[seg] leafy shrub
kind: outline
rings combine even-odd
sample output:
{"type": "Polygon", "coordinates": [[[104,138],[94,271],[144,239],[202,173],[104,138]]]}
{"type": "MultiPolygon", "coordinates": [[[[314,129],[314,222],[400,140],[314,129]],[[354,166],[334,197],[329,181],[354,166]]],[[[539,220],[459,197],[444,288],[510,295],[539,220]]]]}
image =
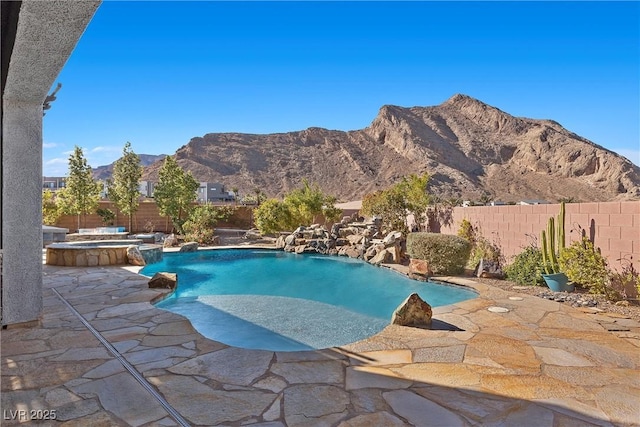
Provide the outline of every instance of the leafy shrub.
{"type": "Polygon", "coordinates": [[[516,255],[512,263],[505,268],[505,272],[508,279],[513,281],[521,285],[532,285],[542,284],[543,280],[541,274],[542,262],[542,254],[540,249],[534,246],[529,246],[522,252],[516,255]]]}
{"type": "Polygon", "coordinates": [[[603,294],[607,294],[608,273],[606,259],[601,255],[600,251],[595,249],[593,243],[584,235],[581,240],[573,242],[570,246],[561,251],[559,255],[558,261],[561,271],[565,273],[570,280],[579,285],[588,288],[591,293],[603,294]]]}
{"type": "Polygon", "coordinates": [[[481,259],[490,260],[500,265],[504,263],[504,258],[501,250],[499,246],[496,242],[492,242],[483,236],[478,227],[474,227],[468,220],[464,219],[463,220],[458,231],[458,236],[463,238],[469,241],[471,245],[471,252],[466,267],[474,270],[478,265],[481,259]]]}
{"type": "Polygon", "coordinates": [[[214,234],[214,227],[218,220],[227,220],[233,213],[236,208],[230,207],[222,207],[205,204],[196,207],[191,211],[188,218],[184,223],[182,227],[185,232],[185,236],[188,241],[194,241],[203,244],[208,244],[213,242],[214,234]]]}
{"type": "Polygon", "coordinates": [[[627,293],[631,290],[631,295],[635,289],[636,296],[640,294],[640,272],[634,268],[632,261],[626,258],[619,259],[622,265],[622,271],[609,270],[609,276],[610,286],[615,298],[619,298],[627,299],[631,296],[627,293]]]}
{"type": "Polygon", "coordinates": [[[426,260],[434,273],[441,274],[458,274],[462,272],[468,260],[471,248],[470,241],[458,236],[435,233],[418,232],[420,233],[409,233],[407,236],[407,252],[413,258],[426,260]]]}
{"type": "Polygon", "coordinates": [[[96,214],[100,217],[103,224],[108,225],[114,225],[115,215],[115,214],[112,210],[105,208],[101,208],[97,209],[96,214]]]}

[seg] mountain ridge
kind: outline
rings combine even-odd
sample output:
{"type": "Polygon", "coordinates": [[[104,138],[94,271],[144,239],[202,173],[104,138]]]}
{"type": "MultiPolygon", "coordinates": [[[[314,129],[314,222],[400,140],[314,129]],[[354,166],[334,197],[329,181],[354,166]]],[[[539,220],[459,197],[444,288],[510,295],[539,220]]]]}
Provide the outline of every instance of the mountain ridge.
{"type": "MultiPolygon", "coordinates": [[[[343,200],[358,199],[370,192],[390,186],[409,173],[427,173],[431,175],[430,192],[445,198],[453,197],[475,199],[487,193],[495,200],[547,199],[551,202],[565,197],[580,201],[640,200],[640,169],[625,158],[569,131],[553,120],[516,117],[467,95],[457,94],[439,105],[406,107],[384,104],[368,127],[358,130],[343,131],[313,127],[298,131],[270,134],[210,133],[193,138],[173,154],[180,165],[193,173],[198,181],[222,181],[228,188],[237,187],[245,194],[258,187],[271,196],[279,196],[298,186],[303,178],[318,183],[323,190],[343,200]]],[[[144,179],[155,180],[162,162],[156,162],[145,168],[144,179]]]]}

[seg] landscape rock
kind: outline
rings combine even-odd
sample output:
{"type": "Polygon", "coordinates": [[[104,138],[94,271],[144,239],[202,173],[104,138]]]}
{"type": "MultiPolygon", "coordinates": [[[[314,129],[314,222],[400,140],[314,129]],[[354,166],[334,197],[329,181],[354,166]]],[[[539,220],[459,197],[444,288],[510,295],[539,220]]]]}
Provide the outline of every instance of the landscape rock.
{"type": "Polygon", "coordinates": [[[415,275],[420,276],[424,278],[429,278],[427,277],[434,275],[430,268],[427,261],[425,260],[411,258],[409,263],[409,267],[410,275],[415,275]]]}
{"type": "Polygon", "coordinates": [[[163,247],[174,247],[178,246],[179,242],[177,237],[175,234],[171,234],[166,237],[165,238],[163,245],[163,247]]]}
{"type": "Polygon", "coordinates": [[[392,231],[387,234],[383,240],[383,245],[388,246],[395,244],[395,243],[403,238],[403,236],[402,232],[398,231],[392,231]]]}
{"type": "Polygon", "coordinates": [[[504,277],[504,274],[499,264],[499,263],[489,260],[485,259],[481,259],[478,265],[476,272],[477,277],[482,278],[500,278],[504,277]]]}
{"type": "Polygon", "coordinates": [[[394,259],[393,251],[388,249],[384,249],[379,252],[379,253],[369,260],[369,263],[376,265],[383,264],[393,263],[394,259]]]}
{"type": "Polygon", "coordinates": [[[186,242],[188,243],[184,243],[180,248],[179,252],[193,252],[197,251],[198,247],[198,243],[196,242],[186,242]]]}
{"type": "Polygon", "coordinates": [[[248,240],[260,240],[262,237],[261,233],[256,229],[252,229],[250,230],[249,230],[245,233],[244,238],[248,240]]]}
{"type": "Polygon", "coordinates": [[[296,241],[296,235],[294,234],[290,234],[285,237],[285,244],[288,245],[295,245],[296,241]]]}
{"type": "Polygon", "coordinates": [[[178,280],[177,274],[173,273],[165,272],[158,272],[148,281],[149,288],[157,288],[176,289],[178,280]]]}
{"type": "Polygon", "coordinates": [[[397,325],[418,327],[425,328],[431,326],[432,311],[431,307],[428,303],[421,299],[417,293],[413,293],[404,301],[403,301],[393,313],[391,323],[397,325]]]}
{"type": "Polygon", "coordinates": [[[131,245],[127,247],[126,257],[127,255],[127,263],[132,265],[139,266],[145,266],[146,262],[139,249],[138,245],[131,245]]]}
{"type": "Polygon", "coordinates": [[[286,245],[286,241],[284,236],[280,235],[276,240],[275,244],[275,248],[278,249],[284,249],[286,245]]]}

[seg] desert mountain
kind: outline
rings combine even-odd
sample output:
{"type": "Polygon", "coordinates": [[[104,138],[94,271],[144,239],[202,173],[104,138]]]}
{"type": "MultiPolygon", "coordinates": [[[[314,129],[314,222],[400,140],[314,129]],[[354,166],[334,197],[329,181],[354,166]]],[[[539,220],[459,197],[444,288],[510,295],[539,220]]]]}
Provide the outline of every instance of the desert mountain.
{"type": "MultiPolygon", "coordinates": [[[[108,165],[100,166],[93,169],[93,175],[94,179],[101,180],[105,180],[111,178],[113,170],[114,162],[108,165]]],[[[157,155],[139,154],[140,161],[142,166],[148,166],[152,164],[157,161],[164,159],[166,156],[165,154],[157,155]]]]}
{"type": "MultiPolygon", "coordinates": [[[[428,172],[431,176],[430,192],[446,198],[455,197],[476,199],[484,194],[506,202],[527,199],[543,199],[555,202],[560,198],[573,198],[577,201],[604,201],[618,199],[640,199],[640,169],[625,158],[565,129],[558,122],[515,117],[475,99],[458,94],[438,106],[405,108],[391,105],[383,106],[369,127],[361,130],[343,131],[314,128],[293,132],[263,135],[232,133],[214,133],[194,138],[174,154],[178,163],[201,181],[223,182],[228,188],[237,187],[245,194],[258,187],[270,196],[277,196],[299,186],[303,178],[319,184],[322,189],[344,201],[359,199],[369,192],[388,187],[405,175],[428,172]]],[[[155,180],[162,162],[157,162],[145,169],[144,179],[155,180]]]]}

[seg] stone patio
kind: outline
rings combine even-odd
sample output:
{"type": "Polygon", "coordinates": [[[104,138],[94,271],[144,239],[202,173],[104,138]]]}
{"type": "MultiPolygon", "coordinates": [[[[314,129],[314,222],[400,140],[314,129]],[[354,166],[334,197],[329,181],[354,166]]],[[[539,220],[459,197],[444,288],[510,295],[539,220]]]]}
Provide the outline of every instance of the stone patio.
{"type": "Polygon", "coordinates": [[[451,279],[473,287],[480,292],[479,298],[435,310],[432,330],[390,326],[372,338],[339,348],[302,352],[271,352],[235,348],[201,337],[183,317],[156,308],[150,303],[167,291],[147,289],[147,279],[136,274],[137,267],[99,267],[85,268],[44,266],[44,313],[39,327],[11,327],[1,332],[2,425],[126,426],[220,425],[291,426],[635,426],[640,424],[640,323],[587,309],[579,310],[532,296],[515,294],[462,279],[451,279]],[[66,300],[104,340],[103,344],[65,303],[66,300]],[[507,313],[492,313],[488,307],[507,307],[507,313]]]}

